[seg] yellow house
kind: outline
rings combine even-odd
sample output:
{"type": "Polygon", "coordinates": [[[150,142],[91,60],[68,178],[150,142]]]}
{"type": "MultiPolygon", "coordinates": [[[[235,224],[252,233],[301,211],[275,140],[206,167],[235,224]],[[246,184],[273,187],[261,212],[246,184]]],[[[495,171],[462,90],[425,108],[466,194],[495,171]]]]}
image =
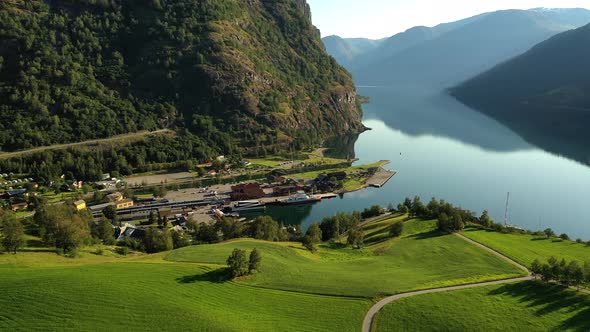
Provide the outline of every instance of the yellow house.
{"type": "Polygon", "coordinates": [[[78,211],[83,210],[87,208],[86,203],[84,200],[79,200],[74,202],[74,205],[78,211]]]}
{"type": "Polygon", "coordinates": [[[134,206],[134,203],[132,199],[127,199],[123,200],[115,202],[116,206],[117,209],[121,209],[130,207],[134,206]]]}

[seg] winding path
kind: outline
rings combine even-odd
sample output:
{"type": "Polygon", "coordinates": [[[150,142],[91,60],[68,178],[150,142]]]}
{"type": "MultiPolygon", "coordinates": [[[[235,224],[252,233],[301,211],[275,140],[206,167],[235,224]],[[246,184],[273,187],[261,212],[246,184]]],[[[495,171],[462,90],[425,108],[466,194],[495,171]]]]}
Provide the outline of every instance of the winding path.
{"type": "Polygon", "coordinates": [[[468,238],[460,234],[455,233],[456,236],[485,250],[513,265],[526,272],[527,276],[523,277],[500,280],[470,284],[422,290],[398,294],[384,298],[371,307],[365,316],[363,323],[362,330],[364,332],[370,332],[373,324],[374,316],[386,305],[390,303],[403,298],[426,294],[442,292],[472,288],[503,284],[524,281],[533,280],[529,270],[524,266],[504,255],[490,248],[468,238]]]}

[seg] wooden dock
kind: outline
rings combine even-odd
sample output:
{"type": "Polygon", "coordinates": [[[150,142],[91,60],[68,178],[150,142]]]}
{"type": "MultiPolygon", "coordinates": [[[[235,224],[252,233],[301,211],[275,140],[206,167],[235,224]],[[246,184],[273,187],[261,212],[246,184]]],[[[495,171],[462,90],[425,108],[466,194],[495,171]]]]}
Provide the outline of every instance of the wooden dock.
{"type": "Polygon", "coordinates": [[[397,172],[396,171],[384,169],[383,167],[379,167],[378,171],[373,175],[366,181],[366,185],[370,187],[380,188],[384,186],[397,172]]]}

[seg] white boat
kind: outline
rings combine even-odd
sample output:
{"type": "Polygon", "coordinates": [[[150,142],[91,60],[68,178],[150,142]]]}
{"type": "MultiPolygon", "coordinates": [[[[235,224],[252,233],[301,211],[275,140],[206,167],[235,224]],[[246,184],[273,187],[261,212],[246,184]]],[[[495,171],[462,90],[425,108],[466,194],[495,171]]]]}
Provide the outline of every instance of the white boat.
{"type": "Polygon", "coordinates": [[[301,191],[293,195],[286,199],[281,201],[280,202],[281,205],[290,205],[309,204],[317,202],[321,200],[321,198],[313,195],[307,195],[305,192],[301,191]]]}
{"type": "Polygon", "coordinates": [[[249,201],[239,201],[234,204],[231,208],[232,212],[245,211],[252,211],[265,210],[265,205],[259,201],[257,200],[251,200],[249,201]]]}

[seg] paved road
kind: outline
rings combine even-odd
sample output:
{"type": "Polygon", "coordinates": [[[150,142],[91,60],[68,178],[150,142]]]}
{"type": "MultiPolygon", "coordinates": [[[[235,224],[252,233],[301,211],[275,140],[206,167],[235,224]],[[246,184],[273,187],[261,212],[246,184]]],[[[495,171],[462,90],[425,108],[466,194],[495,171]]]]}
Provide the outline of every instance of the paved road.
{"type": "Polygon", "coordinates": [[[533,278],[530,274],[529,270],[524,266],[504,255],[494,250],[468,238],[460,234],[455,233],[455,235],[495,255],[513,265],[527,272],[528,276],[516,278],[486,282],[471,284],[448,287],[444,287],[403,293],[387,297],[373,305],[365,316],[363,323],[362,330],[364,332],[370,332],[371,330],[374,317],[384,306],[390,303],[403,298],[426,294],[473,288],[517,282],[532,280],[533,278]]]}

